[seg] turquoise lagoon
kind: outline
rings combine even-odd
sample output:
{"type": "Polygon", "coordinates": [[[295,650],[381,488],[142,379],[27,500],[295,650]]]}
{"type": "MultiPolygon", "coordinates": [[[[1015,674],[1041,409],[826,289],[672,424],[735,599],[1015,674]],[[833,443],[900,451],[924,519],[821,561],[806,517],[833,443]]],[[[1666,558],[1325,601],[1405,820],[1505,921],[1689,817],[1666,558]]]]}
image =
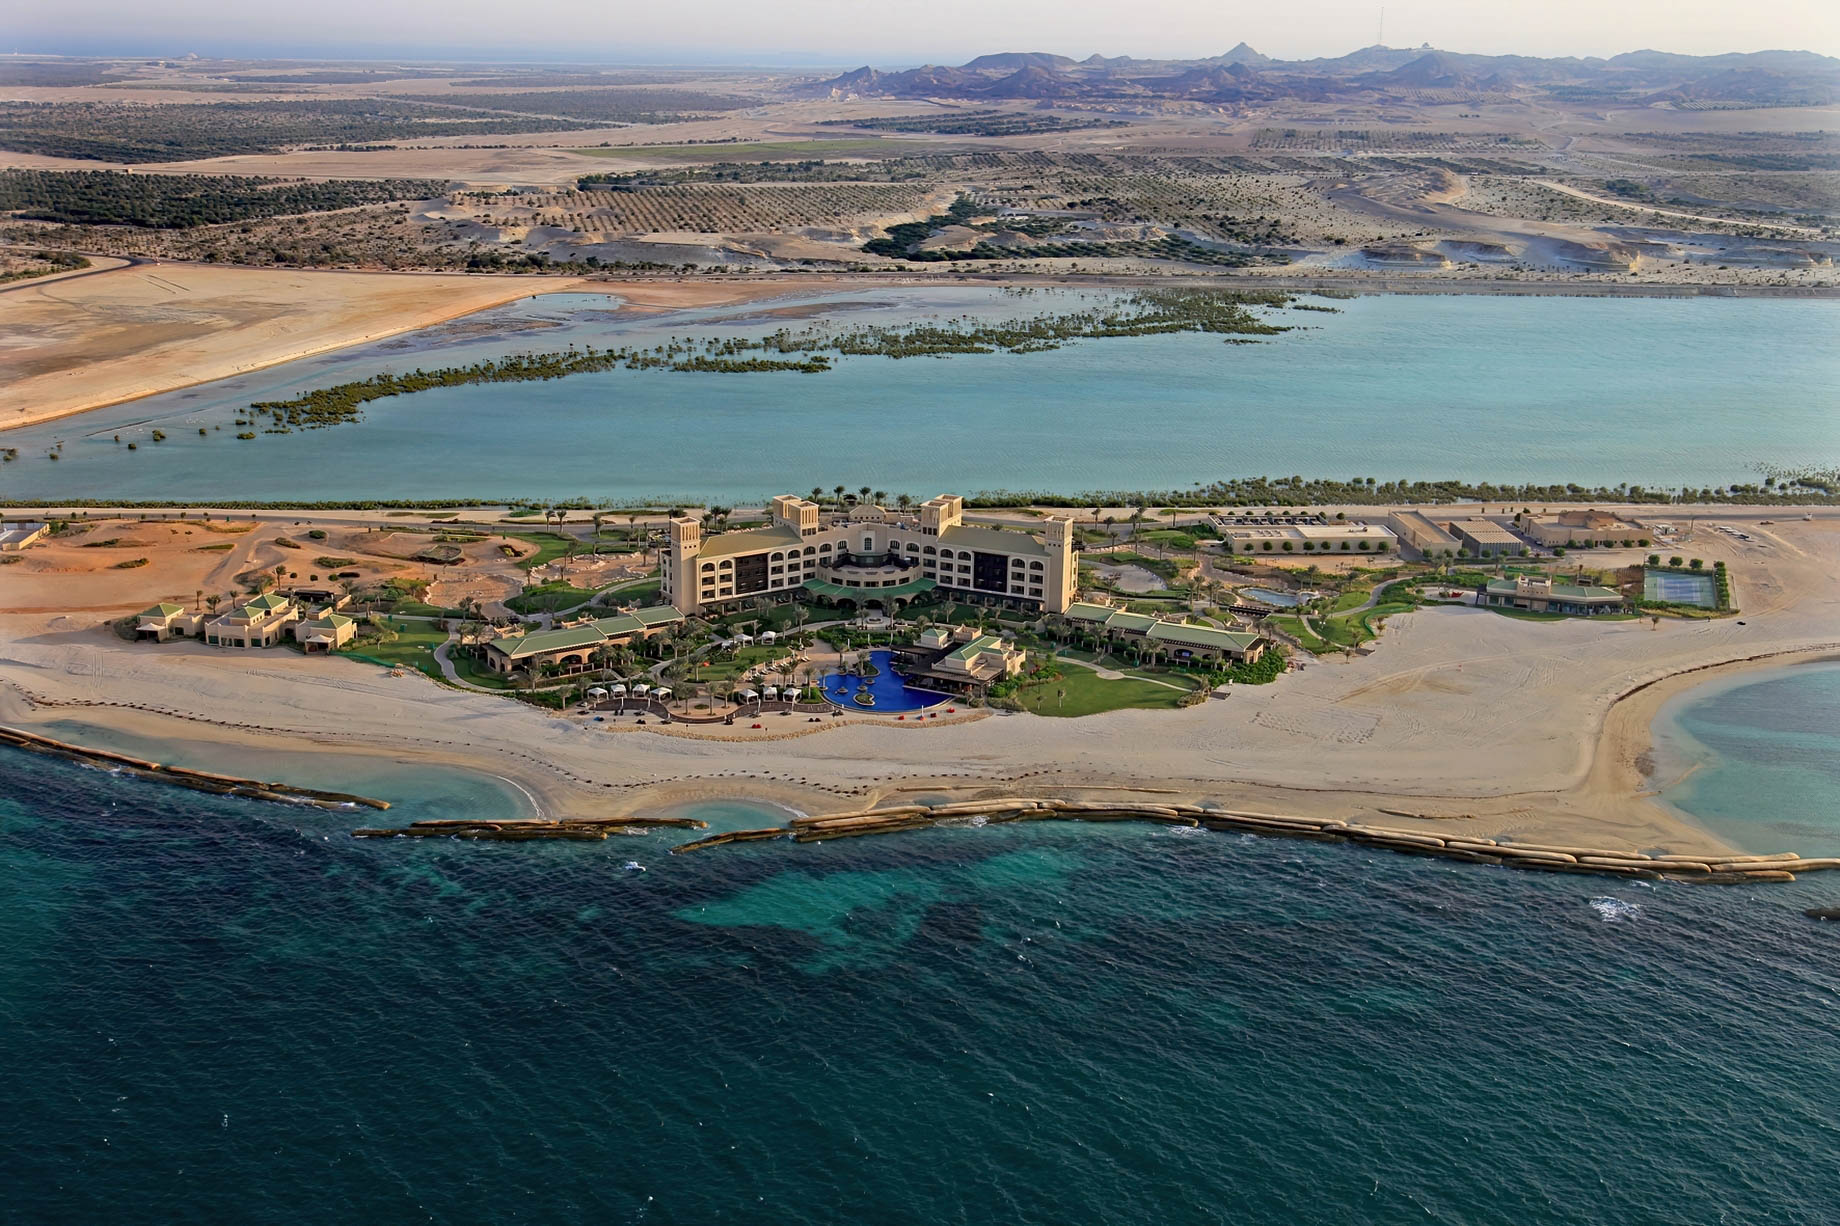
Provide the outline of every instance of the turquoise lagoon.
{"type": "Polygon", "coordinates": [[[804,295],[743,307],[639,315],[598,294],[525,300],[431,329],[13,432],[4,441],[22,454],[0,469],[0,497],[137,499],[591,498],[606,501],[750,501],[773,493],[841,482],[921,495],[953,490],[1170,490],[1234,476],[1287,475],[1701,487],[1759,479],[1761,466],[1840,466],[1840,301],[1382,295],[1335,302],[1338,313],[1270,312],[1297,330],[1247,345],[1195,334],[1075,342],[1052,352],[925,359],[847,358],[828,374],[707,374],[613,371],[545,382],[442,389],[368,404],[361,424],[237,441],[232,421],[246,404],[391,370],[461,365],[516,352],[656,343],[672,335],[757,335],[822,316],[849,326],[968,316],[993,319],[1086,306],[1093,293],[960,287],[804,295]]]}
{"type": "Polygon", "coordinates": [[[1691,689],[1665,704],[1654,725],[1655,776],[1664,800],[1737,845],[1753,852],[1794,851],[1813,856],[1840,856],[1840,660],[1824,660],[1740,675],[1691,689]]]}

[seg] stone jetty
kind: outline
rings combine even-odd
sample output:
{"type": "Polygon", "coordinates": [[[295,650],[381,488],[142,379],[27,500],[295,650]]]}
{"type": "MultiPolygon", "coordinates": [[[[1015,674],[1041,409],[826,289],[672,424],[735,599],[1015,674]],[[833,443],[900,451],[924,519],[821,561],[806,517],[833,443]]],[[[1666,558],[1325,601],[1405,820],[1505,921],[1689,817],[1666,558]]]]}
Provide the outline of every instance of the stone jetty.
{"type": "Polygon", "coordinates": [[[707,829],[707,823],[697,819],[666,817],[583,817],[554,819],[537,818],[494,820],[468,819],[433,819],[415,822],[400,828],[361,828],[353,831],[353,837],[366,838],[408,837],[439,837],[499,841],[520,841],[550,839],[585,841],[604,840],[612,836],[639,836],[654,828],[707,829]]]}
{"type": "Polygon", "coordinates": [[[0,726],[0,743],[26,750],[208,793],[334,809],[357,806],[383,810],[391,808],[389,802],[364,796],[237,777],[151,761],[111,751],[80,746],[20,729],[0,726]]]}
{"type": "Polygon", "coordinates": [[[1789,852],[1766,855],[1660,855],[1576,846],[1535,844],[1389,828],[1338,818],[1316,818],[1165,802],[1091,801],[1026,797],[1005,797],[928,805],[909,804],[792,819],[785,827],[720,834],[673,847],[676,854],[745,841],[784,839],[805,843],[903,832],[943,825],[1052,820],[1071,821],[1139,821],[1272,836],[1343,842],[1403,853],[1530,870],[1631,878],[1725,884],[1794,881],[1797,873],[1840,869],[1840,858],[1806,858],[1789,852]]]}

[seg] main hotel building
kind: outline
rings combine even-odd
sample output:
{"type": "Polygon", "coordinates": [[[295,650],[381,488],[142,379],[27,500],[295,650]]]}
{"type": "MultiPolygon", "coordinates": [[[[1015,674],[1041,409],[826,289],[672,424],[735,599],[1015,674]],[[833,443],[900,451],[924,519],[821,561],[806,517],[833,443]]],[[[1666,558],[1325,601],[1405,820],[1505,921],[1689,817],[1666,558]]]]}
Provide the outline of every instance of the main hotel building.
{"type": "Polygon", "coordinates": [[[700,521],[687,517],[672,519],[662,568],[664,600],[688,616],[755,598],[820,598],[861,608],[873,605],[889,612],[934,589],[957,600],[982,598],[1028,610],[1062,613],[1072,604],[1077,581],[1072,521],[1048,516],[1035,530],[1012,530],[964,524],[962,497],[941,494],[919,506],[917,515],[898,514],[867,504],[827,515],[811,500],[785,494],[771,500],[769,526],[703,537],[700,521]]]}

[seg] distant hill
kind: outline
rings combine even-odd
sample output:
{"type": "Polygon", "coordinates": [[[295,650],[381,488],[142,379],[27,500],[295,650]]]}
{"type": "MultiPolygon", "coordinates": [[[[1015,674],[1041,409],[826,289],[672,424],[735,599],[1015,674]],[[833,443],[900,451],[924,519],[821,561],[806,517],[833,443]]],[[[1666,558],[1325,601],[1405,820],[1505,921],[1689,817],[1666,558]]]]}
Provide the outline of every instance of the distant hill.
{"type": "Polygon", "coordinates": [[[887,72],[867,67],[794,87],[798,94],[814,97],[966,98],[1052,101],[1197,101],[1221,104],[1258,100],[1376,99],[1430,90],[1489,96],[1544,89],[1586,89],[1635,102],[1746,106],[1823,104],[1840,97],[1840,60],[1806,51],[1770,51],[1698,57],[1643,49],[1607,59],[1472,55],[1431,48],[1365,47],[1339,57],[1294,61],[1274,60],[1242,42],[1221,55],[1187,60],[1147,60],[1096,54],[1082,60],[1042,52],[1007,52],[982,55],[961,66],[930,66],[887,72]]]}

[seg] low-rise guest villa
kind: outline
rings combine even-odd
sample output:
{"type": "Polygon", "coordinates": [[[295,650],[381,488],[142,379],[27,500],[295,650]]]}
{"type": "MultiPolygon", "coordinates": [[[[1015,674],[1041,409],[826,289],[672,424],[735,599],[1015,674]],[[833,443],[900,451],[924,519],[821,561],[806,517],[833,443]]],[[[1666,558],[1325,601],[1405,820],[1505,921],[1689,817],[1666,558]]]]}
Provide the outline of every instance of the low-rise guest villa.
{"type": "Polygon", "coordinates": [[[828,514],[809,499],[784,494],[771,500],[769,526],[703,537],[700,521],[685,516],[671,521],[662,565],[664,598],[687,616],[730,608],[752,598],[811,599],[854,611],[874,607],[890,614],[922,594],[932,592],[1034,612],[1061,613],[1072,603],[1077,580],[1071,519],[1055,516],[1044,517],[1038,528],[1011,529],[965,524],[963,498],[944,494],[921,504],[916,514],[896,513],[868,503],[828,514]]]}
{"type": "Polygon", "coordinates": [[[969,626],[935,626],[923,631],[912,648],[899,651],[904,678],[923,687],[944,689],[950,692],[977,693],[996,682],[1017,676],[1026,664],[1026,652],[1001,636],[983,633],[969,626]]]}
{"type": "Polygon", "coordinates": [[[50,527],[46,522],[30,521],[0,521],[0,552],[13,552],[23,550],[46,536],[50,527]]]}
{"type": "Polygon", "coordinates": [[[1109,648],[1177,663],[1206,662],[1252,663],[1260,659],[1270,642],[1258,632],[1230,630],[1170,621],[1097,603],[1076,602],[1062,615],[1065,624],[1095,638],[1109,648]]]}
{"type": "Polygon", "coordinates": [[[1548,547],[1615,545],[1625,542],[1645,542],[1650,534],[1644,529],[1608,513],[1594,510],[1569,510],[1552,515],[1532,515],[1524,518],[1522,528],[1535,542],[1548,547]]]}
{"type": "Polygon", "coordinates": [[[1519,575],[1515,577],[1488,581],[1478,592],[1478,602],[1487,607],[1510,608],[1542,613],[1557,613],[1578,616],[1588,616],[1625,611],[1628,603],[1620,592],[1608,587],[1561,583],[1548,576],[1519,575]]]}

